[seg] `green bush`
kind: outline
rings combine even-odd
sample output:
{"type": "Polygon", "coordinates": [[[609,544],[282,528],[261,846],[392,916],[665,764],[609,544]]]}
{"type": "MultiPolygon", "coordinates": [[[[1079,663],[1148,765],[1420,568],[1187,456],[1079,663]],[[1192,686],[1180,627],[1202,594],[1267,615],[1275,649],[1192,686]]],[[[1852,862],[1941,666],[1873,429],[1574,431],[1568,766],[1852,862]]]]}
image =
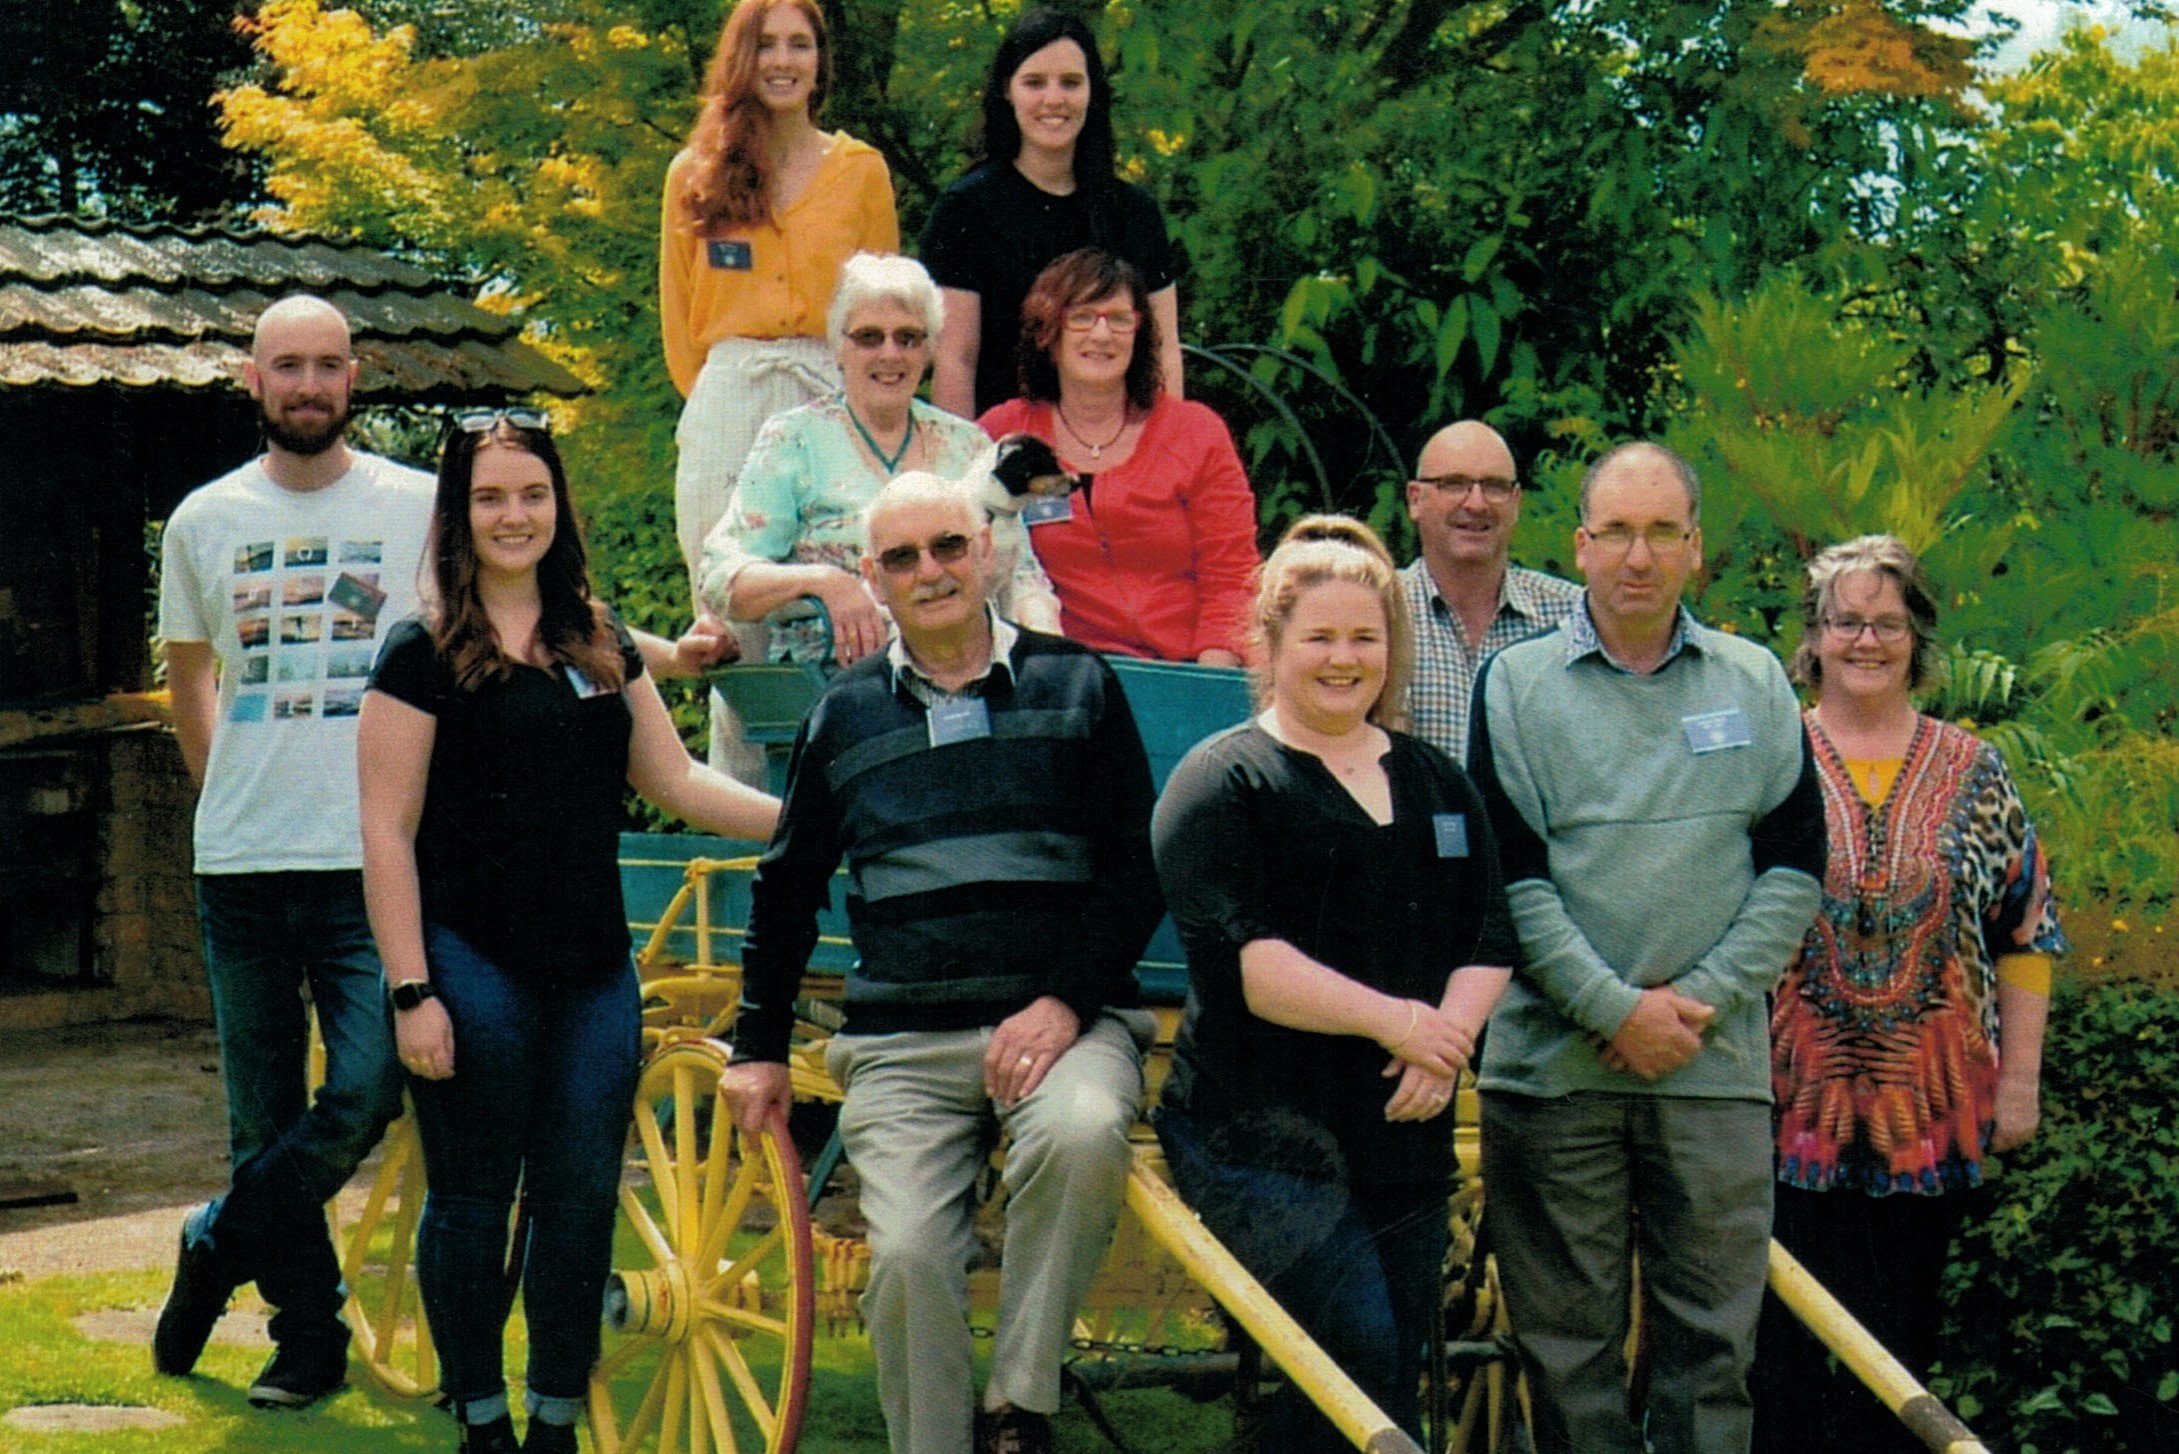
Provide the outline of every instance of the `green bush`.
{"type": "MultiPolygon", "coordinates": [[[[629,626],[672,639],[683,633],[693,621],[689,588],[676,537],[671,484],[656,488],[632,487],[608,491],[586,491],[576,485],[594,591],[620,614],[629,626]]],[[[658,684],[684,742],[700,760],[708,753],[706,692],[700,683],[677,679],[658,684]]],[[[683,826],[629,793],[625,826],[629,831],[673,830],[683,826]]]]}
{"type": "Polygon", "coordinates": [[[2036,1139],[2006,1159],[1993,1212],[1963,1232],[1947,1281],[1946,1359],[1932,1386],[1993,1446],[2027,1454],[2082,1454],[2179,1448],[2179,1352],[2172,1343],[2179,1292],[2179,994],[2136,984],[2060,994],[2053,1013],[2045,1058],[2044,1121],[2036,1139]]]}

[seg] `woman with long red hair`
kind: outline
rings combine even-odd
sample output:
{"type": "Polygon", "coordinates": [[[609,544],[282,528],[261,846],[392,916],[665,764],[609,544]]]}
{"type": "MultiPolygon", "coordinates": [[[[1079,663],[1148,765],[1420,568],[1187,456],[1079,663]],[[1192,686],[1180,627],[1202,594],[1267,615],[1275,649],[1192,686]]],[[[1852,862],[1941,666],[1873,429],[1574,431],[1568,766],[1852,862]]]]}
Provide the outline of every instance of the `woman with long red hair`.
{"type": "MultiPolygon", "coordinates": [[[[827,311],[842,263],[856,252],[896,253],[900,238],[888,168],[878,151],[845,133],[820,130],[816,122],[830,83],[831,57],[824,18],[815,0],[739,0],[724,27],[705,80],[701,108],[686,144],[670,166],[665,186],[660,255],[660,312],[666,362],[686,403],[677,433],[676,532],[692,576],[710,529],[725,512],[753,437],[771,415],[838,392],[840,375],[825,337],[827,311]]],[[[721,754],[723,701],[714,697],[714,758],[721,754]]]]}

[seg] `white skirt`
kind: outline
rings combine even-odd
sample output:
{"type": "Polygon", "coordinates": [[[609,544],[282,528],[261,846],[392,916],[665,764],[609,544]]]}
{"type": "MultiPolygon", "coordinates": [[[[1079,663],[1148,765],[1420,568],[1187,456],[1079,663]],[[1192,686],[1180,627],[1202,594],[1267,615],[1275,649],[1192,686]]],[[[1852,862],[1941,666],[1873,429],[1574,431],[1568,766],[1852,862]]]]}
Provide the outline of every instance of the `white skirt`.
{"type": "MultiPolygon", "coordinates": [[[[842,385],[837,364],[825,339],[798,336],[778,339],[725,338],[712,345],[682,412],[677,429],[676,532],[689,584],[692,609],[701,610],[694,586],[706,539],[731,502],[747,454],[761,426],[774,415],[839,391],[842,385]]],[[[767,786],[763,749],[750,742],[723,695],[711,692],[711,765],[756,787],[767,786]]],[[[764,660],[762,627],[738,631],[746,660],[764,660]]]]}
{"type": "Polygon", "coordinates": [[[676,534],[691,580],[702,559],[704,542],[729,505],[746,456],[759,430],[771,416],[841,390],[840,371],[825,339],[797,337],[774,339],[728,338],[713,344],[683,409],[677,430],[676,534]]]}

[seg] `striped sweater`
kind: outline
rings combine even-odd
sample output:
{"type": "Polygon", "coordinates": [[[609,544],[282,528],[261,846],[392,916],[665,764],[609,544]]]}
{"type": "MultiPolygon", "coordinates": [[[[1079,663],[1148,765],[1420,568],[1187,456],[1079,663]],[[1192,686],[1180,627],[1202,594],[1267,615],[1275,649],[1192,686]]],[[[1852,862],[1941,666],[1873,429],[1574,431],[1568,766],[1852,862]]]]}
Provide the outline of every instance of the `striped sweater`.
{"type": "Polygon", "coordinates": [[[1132,970],[1163,910],[1147,838],[1153,793],[1147,759],[1119,682],[1097,655],[1058,638],[1023,630],[980,687],[990,733],[933,747],[929,711],[880,653],[837,677],[805,721],[794,747],[779,829],[756,874],[733,1051],[743,1059],[783,1060],[792,1025],[792,1002],[817,935],[817,916],[842,857],[847,863],[847,912],[859,962],[847,979],[843,1034],[958,1029],[995,1024],[1044,994],[1057,995],[1087,1024],[1102,1008],[1136,1003],[1132,970]]]}

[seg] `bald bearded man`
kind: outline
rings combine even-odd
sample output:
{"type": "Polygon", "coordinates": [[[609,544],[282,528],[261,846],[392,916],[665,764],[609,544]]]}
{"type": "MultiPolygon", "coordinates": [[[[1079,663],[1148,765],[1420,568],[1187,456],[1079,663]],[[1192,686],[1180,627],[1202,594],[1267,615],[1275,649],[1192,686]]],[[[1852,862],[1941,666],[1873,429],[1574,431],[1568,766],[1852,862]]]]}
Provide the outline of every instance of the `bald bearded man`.
{"type": "Polygon", "coordinates": [[[263,311],[241,381],[260,407],[265,453],[184,499],[164,531],[160,613],[178,741],[200,792],[193,833],[199,909],[229,1110],[232,1180],[228,1193],[184,1218],[176,1278],[153,1335],[154,1366],[170,1376],[189,1373],[235,1288],[253,1280],[272,1310],[273,1356],[248,1393],[259,1407],[302,1407],[343,1385],[349,1332],[340,1319],[342,1284],[322,1209],[399,1112],[401,1091],[380,964],[363,912],[354,729],[363,685],[384,633],[411,610],[434,485],[428,475],[352,449],[344,438],[357,371],[345,317],[321,298],[288,296],[263,311]],[[325,1081],[313,1096],[306,1091],[305,987],[326,1047],[325,1081]]]}

